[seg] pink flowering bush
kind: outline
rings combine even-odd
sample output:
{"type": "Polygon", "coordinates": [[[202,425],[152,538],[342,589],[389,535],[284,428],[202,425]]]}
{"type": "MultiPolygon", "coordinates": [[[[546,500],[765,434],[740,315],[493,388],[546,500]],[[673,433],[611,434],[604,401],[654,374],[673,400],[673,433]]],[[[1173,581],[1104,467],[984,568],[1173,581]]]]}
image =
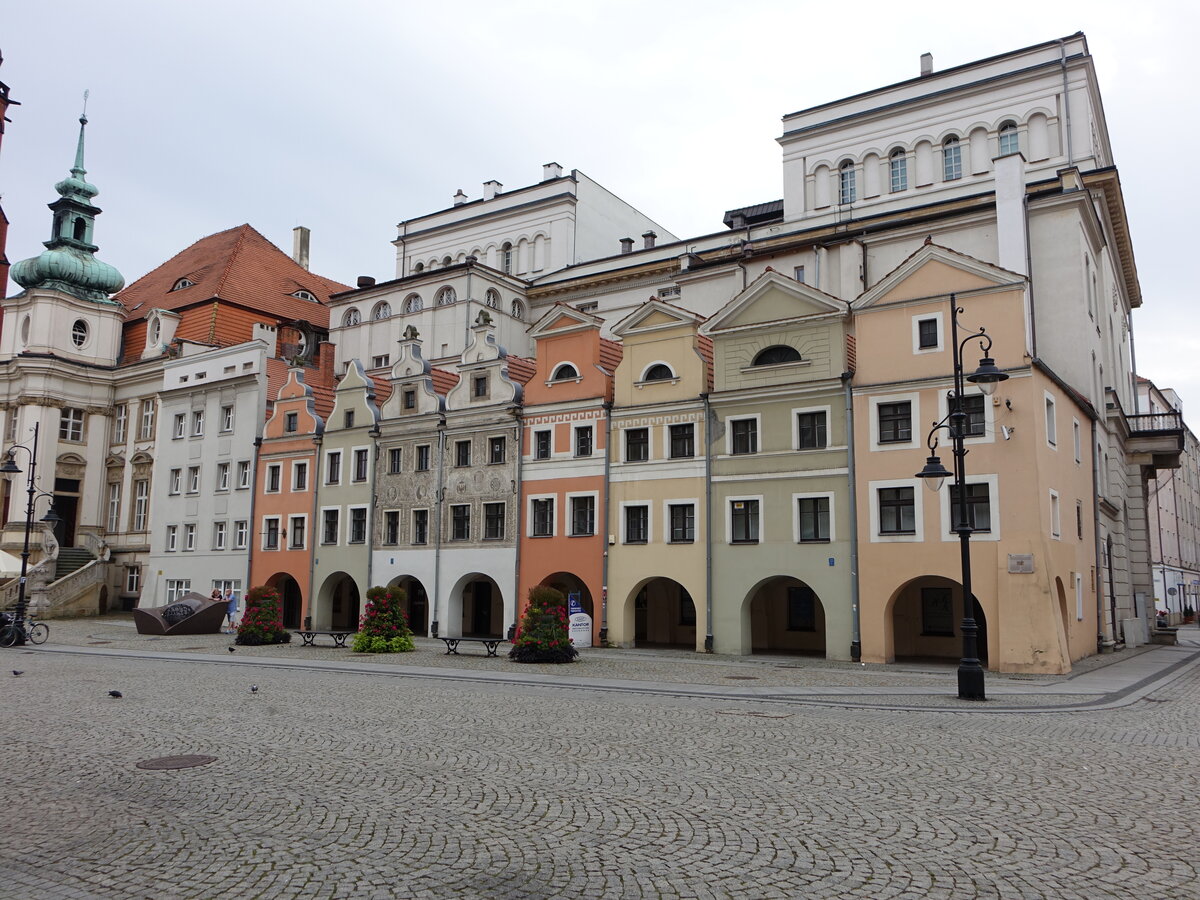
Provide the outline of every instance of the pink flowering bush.
{"type": "Polygon", "coordinates": [[[546,586],[534,586],[529,593],[529,597],[513,642],[513,646],[508,655],[513,661],[529,663],[566,663],[574,661],[578,656],[578,651],[573,647],[568,630],[568,619],[562,592],[546,586]]]}
{"type": "Polygon", "coordinates": [[[254,645],[288,643],[291,641],[291,633],[283,627],[281,598],[277,590],[269,586],[259,586],[251,589],[244,598],[245,608],[237,632],[235,643],[243,645],[254,645]]]}
{"type": "Polygon", "coordinates": [[[365,607],[360,619],[360,627],[352,642],[352,651],[374,653],[409,652],[415,649],[414,639],[404,611],[405,592],[399,587],[390,588],[376,586],[367,590],[365,607]]]}

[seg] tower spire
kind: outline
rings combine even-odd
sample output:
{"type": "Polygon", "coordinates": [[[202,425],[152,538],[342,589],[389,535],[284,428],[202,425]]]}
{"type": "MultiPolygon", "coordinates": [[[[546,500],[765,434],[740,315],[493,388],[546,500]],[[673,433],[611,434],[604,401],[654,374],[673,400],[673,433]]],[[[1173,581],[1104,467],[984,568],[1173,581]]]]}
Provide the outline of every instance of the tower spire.
{"type": "Polygon", "coordinates": [[[81,180],[86,173],[84,166],[85,129],[88,122],[86,114],[86,109],[90,91],[85,89],[84,94],[83,109],[79,119],[80,127],[74,166],[71,170],[72,175],[81,180]]]}

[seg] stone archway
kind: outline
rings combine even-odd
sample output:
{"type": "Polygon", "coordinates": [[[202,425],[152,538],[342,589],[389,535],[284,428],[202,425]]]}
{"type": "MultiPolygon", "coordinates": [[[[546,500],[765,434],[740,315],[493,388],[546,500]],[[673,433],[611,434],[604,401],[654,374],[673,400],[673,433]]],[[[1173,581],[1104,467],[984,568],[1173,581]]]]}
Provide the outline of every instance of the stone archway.
{"type": "Polygon", "coordinates": [[[824,606],[815,591],[800,579],[790,576],[775,576],[762,581],[749,592],[743,602],[743,629],[750,634],[751,653],[782,653],[826,655],[826,624],[824,606]]]}
{"type": "Polygon", "coordinates": [[[338,629],[357,631],[360,612],[360,591],[354,579],[345,572],[336,572],[327,577],[318,593],[315,613],[312,614],[313,627],[321,630],[338,629]]]}
{"type": "Polygon", "coordinates": [[[572,594],[576,594],[584,612],[595,619],[592,594],[585,581],[572,573],[566,572],[557,572],[542,579],[541,585],[551,587],[563,594],[564,602],[569,602],[572,594]]]}
{"type": "Polygon", "coordinates": [[[672,579],[660,576],[646,580],[637,585],[627,598],[625,613],[627,617],[632,613],[634,646],[671,646],[694,650],[696,646],[697,613],[694,601],[685,587],[672,579]]]}
{"type": "MultiPolygon", "coordinates": [[[[277,573],[267,580],[267,584],[279,592],[281,600],[281,609],[284,628],[299,629],[302,623],[304,601],[302,589],[296,579],[290,573],[277,573]]],[[[311,610],[306,614],[312,616],[311,610]]]]}
{"type": "Polygon", "coordinates": [[[398,576],[389,582],[388,587],[399,588],[405,592],[404,608],[410,627],[414,634],[425,635],[429,634],[429,598],[424,586],[420,580],[412,576],[398,576]]]}
{"type": "Polygon", "coordinates": [[[446,623],[447,633],[452,637],[454,628],[459,636],[478,636],[503,637],[505,628],[503,595],[499,587],[493,579],[481,573],[470,573],[460,578],[449,593],[446,623]]]}
{"type": "MultiPolygon", "coordinates": [[[[958,581],[941,576],[920,576],[904,583],[894,592],[884,612],[886,643],[892,649],[888,660],[958,660],[962,658],[962,636],[960,624],[963,618],[962,586],[958,581]]],[[[978,652],[981,661],[986,668],[988,657],[988,639],[986,618],[977,598],[972,598],[974,618],[978,627],[978,652]]]]}

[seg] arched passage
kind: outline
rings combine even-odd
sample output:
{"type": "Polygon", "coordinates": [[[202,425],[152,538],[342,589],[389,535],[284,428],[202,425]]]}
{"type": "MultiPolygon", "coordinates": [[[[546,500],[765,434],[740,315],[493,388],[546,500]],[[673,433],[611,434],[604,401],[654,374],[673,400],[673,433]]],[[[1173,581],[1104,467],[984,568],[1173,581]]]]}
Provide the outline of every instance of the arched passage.
{"type": "Polygon", "coordinates": [[[494,580],[480,573],[471,573],[460,578],[453,588],[448,599],[447,622],[447,632],[453,634],[452,628],[461,636],[503,637],[504,621],[504,607],[502,593],[494,580]]]}
{"type": "MultiPolygon", "coordinates": [[[[962,586],[957,581],[939,576],[921,576],[905,583],[894,592],[885,612],[885,629],[890,636],[894,659],[934,659],[957,660],[962,658],[962,643],[961,622],[963,617],[962,586]]],[[[986,667],[988,657],[988,646],[986,622],[982,608],[977,599],[972,597],[974,618],[978,627],[978,655],[986,667]]]]}
{"type": "Polygon", "coordinates": [[[424,586],[420,580],[411,576],[400,576],[391,580],[388,586],[393,588],[397,587],[405,591],[404,609],[410,627],[414,634],[423,635],[428,634],[429,626],[429,605],[428,596],[424,586]]]}
{"type": "Polygon", "coordinates": [[[357,585],[353,578],[344,572],[336,572],[327,578],[319,591],[313,621],[314,627],[320,629],[343,629],[357,631],[360,611],[360,593],[357,585]]]}
{"type": "Polygon", "coordinates": [[[826,651],[826,626],[823,605],[815,591],[801,580],[790,576],[767,578],[750,591],[743,603],[743,627],[751,636],[751,652],[772,652],[818,654],[824,656],[826,651]]]}
{"type": "Polygon", "coordinates": [[[283,624],[285,628],[297,629],[301,626],[303,595],[299,584],[294,577],[287,573],[277,573],[267,580],[267,584],[277,590],[281,597],[283,624]]]}
{"type": "Polygon", "coordinates": [[[691,595],[683,585],[667,577],[656,577],[643,582],[632,591],[626,603],[626,615],[632,609],[634,625],[633,629],[635,646],[676,646],[694,650],[696,646],[696,609],[691,595]]]}
{"type": "Polygon", "coordinates": [[[595,618],[592,595],[586,583],[580,577],[568,572],[558,572],[543,578],[541,584],[555,589],[562,593],[565,601],[569,604],[572,594],[576,595],[585,613],[595,618]]]}
{"type": "Polygon", "coordinates": [[[1061,578],[1056,576],[1055,581],[1059,621],[1061,622],[1061,631],[1059,635],[1059,646],[1061,657],[1064,661],[1069,661],[1071,657],[1070,652],[1070,620],[1066,590],[1061,578]]]}

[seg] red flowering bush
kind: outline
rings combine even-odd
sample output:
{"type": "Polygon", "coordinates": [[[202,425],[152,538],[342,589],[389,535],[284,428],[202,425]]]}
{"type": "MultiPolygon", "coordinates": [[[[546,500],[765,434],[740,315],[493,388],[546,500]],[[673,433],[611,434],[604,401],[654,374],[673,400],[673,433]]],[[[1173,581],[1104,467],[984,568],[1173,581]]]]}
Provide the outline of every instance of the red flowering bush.
{"type": "Polygon", "coordinates": [[[254,645],[287,643],[291,642],[291,633],[283,627],[281,597],[275,588],[268,586],[259,586],[251,589],[244,598],[245,608],[237,632],[235,643],[243,645],[254,645]]]}
{"type": "Polygon", "coordinates": [[[360,619],[360,629],[353,639],[352,648],[355,652],[385,653],[390,652],[409,652],[415,649],[414,639],[403,608],[405,596],[403,589],[396,587],[391,588],[376,586],[367,590],[365,607],[360,619]]]}
{"type": "Polygon", "coordinates": [[[528,601],[508,655],[513,661],[529,663],[566,663],[574,661],[578,656],[578,652],[573,646],[569,635],[567,614],[562,592],[546,586],[535,586],[530,590],[528,601]]]}

